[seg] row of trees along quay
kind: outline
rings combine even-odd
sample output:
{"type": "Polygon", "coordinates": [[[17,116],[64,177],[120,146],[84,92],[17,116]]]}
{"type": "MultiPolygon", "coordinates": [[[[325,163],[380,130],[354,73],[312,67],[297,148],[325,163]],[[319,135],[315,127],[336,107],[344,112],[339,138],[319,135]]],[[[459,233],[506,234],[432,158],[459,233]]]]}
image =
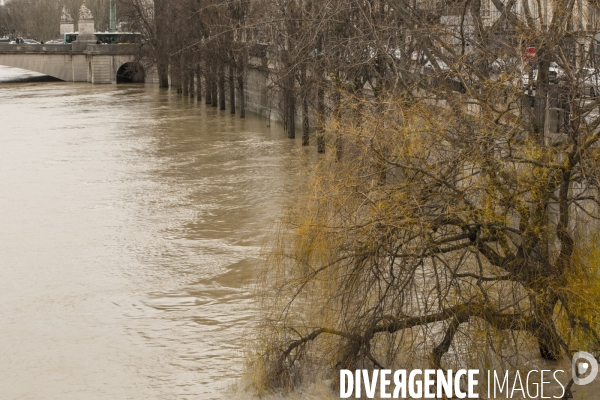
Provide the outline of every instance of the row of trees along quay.
{"type": "Polygon", "coordinates": [[[567,0],[532,2],[521,0],[408,1],[404,0],[258,1],[157,1],[153,4],[157,26],[153,39],[164,86],[170,70],[171,83],[190,95],[194,75],[208,102],[223,108],[227,84],[234,113],[234,84],[243,109],[244,76],[255,49],[265,45],[268,56],[266,71],[282,101],[288,135],[294,137],[295,121],[302,121],[304,144],[309,142],[309,123],[315,115],[320,150],[328,149],[306,187],[279,225],[265,264],[263,284],[263,317],[255,350],[247,363],[259,390],[289,389],[318,377],[331,378],[337,388],[340,369],[373,368],[489,368],[531,365],[531,361],[568,359],[577,349],[600,355],[600,298],[598,233],[600,166],[598,98],[593,97],[598,75],[597,40],[599,8],[594,2],[567,0]]]}
{"type": "Polygon", "coordinates": [[[279,224],[264,270],[260,333],[248,364],[258,390],[291,389],[318,376],[331,378],[336,388],[339,369],[432,367],[439,368],[523,366],[535,359],[561,360],[582,349],[600,355],[600,299],[598,229],[600,105],[594,95],[599,83],[597,42],[599,7],[595,2],[568,0],[464,0],[450,1],[398,0],[262,1],[258,0],[154,1],[122,0],[120,10],[146,34],[154,50],[162,86],[172,85],[185,96],[202,96],[212,105],[243,114],[247,70],[261,67],[272,85],[270,95],[281,100],[286,130],[292,139],[300,121],[303,144],[309,144],[310,124],[315,124],[319,152],[326,151],[300,197],[279,224]],[[265,61],[256,66],[250,60],[258,57],[265,61]]]}

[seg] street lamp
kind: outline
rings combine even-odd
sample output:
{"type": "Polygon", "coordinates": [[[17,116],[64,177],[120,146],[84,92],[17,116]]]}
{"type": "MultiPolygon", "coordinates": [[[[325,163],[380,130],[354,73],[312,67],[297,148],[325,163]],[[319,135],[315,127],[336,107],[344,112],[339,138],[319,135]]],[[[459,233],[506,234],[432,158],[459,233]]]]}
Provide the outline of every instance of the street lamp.
{"type": "Polygon", "coordinates": [[[109,32],[115,32],[116,30],[116,0],[110,0],[110,4],[109,25],[109,32]]]}

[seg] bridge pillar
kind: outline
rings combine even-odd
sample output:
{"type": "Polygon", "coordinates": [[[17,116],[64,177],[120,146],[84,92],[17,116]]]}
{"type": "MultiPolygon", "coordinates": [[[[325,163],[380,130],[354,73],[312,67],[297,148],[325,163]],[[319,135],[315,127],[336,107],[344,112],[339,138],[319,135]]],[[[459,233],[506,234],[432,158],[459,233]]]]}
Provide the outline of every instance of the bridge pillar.
{"type": "Polygon", "coordinates": [[[86,54],[73,54],[72,57],[72,69],[73,73],[72,80],[74,82],[89,82],[88,76],[89,76],[88,71],[89,67],[86,54]]]}
{"type": "Polygon", "coordinates": [[[90,56],[91,60],[89,64],[91,69],[90,73],[91,77],[91,83],[96,84],[107,84],[116,83],[116,73],[114,65],[114,57],[109,55],[104,56],[100,55],[90,56]]]}

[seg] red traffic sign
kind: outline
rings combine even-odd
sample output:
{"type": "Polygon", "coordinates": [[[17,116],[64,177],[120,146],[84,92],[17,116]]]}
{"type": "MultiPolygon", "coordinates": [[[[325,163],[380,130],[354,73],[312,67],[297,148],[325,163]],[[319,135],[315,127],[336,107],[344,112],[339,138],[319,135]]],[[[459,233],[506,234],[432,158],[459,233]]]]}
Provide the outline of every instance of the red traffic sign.
{"type": "Polygon", "coordinates": [[[535,59],[537,54],[536,55],[536,51],[535,47],[528,47],[526,50],[525,54],[525,58],[528,60],[535,59]]]}

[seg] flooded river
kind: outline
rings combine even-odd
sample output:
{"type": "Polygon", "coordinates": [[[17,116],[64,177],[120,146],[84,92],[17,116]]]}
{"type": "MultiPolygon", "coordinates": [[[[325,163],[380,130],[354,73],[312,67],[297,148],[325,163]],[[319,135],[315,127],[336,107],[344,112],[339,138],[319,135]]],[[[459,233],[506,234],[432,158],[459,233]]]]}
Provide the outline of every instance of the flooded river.
{"type": "Polygon", "coordinates": [[[149,85],[96,85],[43,81],[23,71],[0,67],[0,346],[0,399],[192,399],[227,398],[243,367],[243,350],[255,326],[257,312],[250,281],[262,240],[297,179],[293,159],[299,141],[289,141],[278,127],[266,128],[266,121],[250,116],[244,120],[149,85]]]}

